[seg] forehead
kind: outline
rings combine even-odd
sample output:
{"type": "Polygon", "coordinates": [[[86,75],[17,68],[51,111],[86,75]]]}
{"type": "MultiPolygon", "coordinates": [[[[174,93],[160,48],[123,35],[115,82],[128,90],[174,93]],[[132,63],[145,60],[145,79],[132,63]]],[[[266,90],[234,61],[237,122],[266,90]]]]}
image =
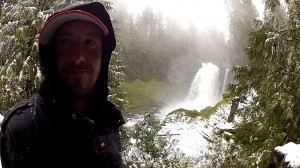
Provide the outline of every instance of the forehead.
{"type": "Polygon", "coordinates": [[[99,36],[99,38],[103,38],[102,37],[103,32],[102,31],[98,26],[91,22],[82,20],[75,20],[68,22],[64,24],[59,28],[55,34],[55,37],[57,37],[65,35],[80,34],[85,34],[90,35],[99,36]]]}

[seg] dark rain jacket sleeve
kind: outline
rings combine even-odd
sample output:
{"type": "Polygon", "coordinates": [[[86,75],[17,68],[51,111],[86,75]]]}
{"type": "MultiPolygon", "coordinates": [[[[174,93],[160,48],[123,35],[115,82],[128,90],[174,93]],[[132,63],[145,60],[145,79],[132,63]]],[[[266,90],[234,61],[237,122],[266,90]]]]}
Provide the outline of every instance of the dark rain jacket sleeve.
{"type": "Polygon", "coordinates": [[[5,114],[1,127],[0,143],[1,159],[2,168],[24,168],[26,158],[25,154],[27,150],[26,144],[27,145],[26,141],[26,137],[30,137],[30,133],[27,128],[27,126],[31,123],[26,122],[24,114],[22,114],[22,112],[25,108],[29,109],[33,106],[29,105],[28,106],[28,101],[23,101],[19,103],[13,108],[13,109],[5,114]],[[17,140],[22,140],[20,141],[24,143],[17,143],[17,140]]]}
{"type": "Polygon", "coordinates": [[[16,168],[21,167],[16,164],[19,163],[20,163],[20,161],[16,155],[18,153],[14,147],[16,147],[16,145],[14,144],[12,144],[12,137],[9,130],[5,129],[1,132],[1,158],[2,168],[16,168]],[[13,164],[14,162],[15,164],[13,164]]]}

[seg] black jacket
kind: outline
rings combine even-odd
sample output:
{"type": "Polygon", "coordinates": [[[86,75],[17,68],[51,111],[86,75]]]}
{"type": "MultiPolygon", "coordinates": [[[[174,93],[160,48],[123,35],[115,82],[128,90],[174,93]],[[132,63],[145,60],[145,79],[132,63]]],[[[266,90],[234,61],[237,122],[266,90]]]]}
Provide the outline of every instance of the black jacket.
{"type": "Polygon", "coordinates": [[[1,148],[2,164],[3,168],[47,168],[68,167],[72,168],[81,167],[88,168],[123,167],[120,152],[120,141],[118,131],[119,126],[124,123],[119,111],[109,102],[105,102],[105,107],[112,114],[110,120],[101,118],[101,115],[95,116],[94,120],[85,117],[78,113],[71,111],[62,111],[67,109],[56,110],[55,102],[50,108],[41,98],[39,94],[30,99],[19,103],[15,108],[5,115],[5,118],[2,124],[1,137],[1,148]]]}
{"type": "Polygon", "coordinates": [[[109,34],[103,41],[103,48],[101,62],[101,71],[90,99],[88,115],[84,116],[71,108],[70,95],[65,87],[60,80],[57,73],[53,45],[43,45],[39,43],[39,50],[41,69],[44,78],[39,91],[35,96],[18,104],[6,114],[1,127],[1,161],[4,168],[78,168],[106,168],[123,167],[120,151],[120,142],[118,130],[120,126],[125,122],[119,110],[113,104],[108,101],[108,70],[111,54],[116,45],[115,35],[109,15],[102,4],[98,2],[89,3],[70,7],[62,10],[80,10],[88,12],[101,20],[109,30],[109,34]]]}

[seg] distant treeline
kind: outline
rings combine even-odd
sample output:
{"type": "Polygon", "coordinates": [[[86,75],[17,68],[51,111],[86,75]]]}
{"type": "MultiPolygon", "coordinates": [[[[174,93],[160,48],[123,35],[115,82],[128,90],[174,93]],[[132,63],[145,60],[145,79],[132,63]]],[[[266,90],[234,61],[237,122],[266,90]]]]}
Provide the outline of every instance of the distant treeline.
{"type": "MultiPolygon", "coordinates": [[[[243,7],[244,11],[238,15],[236,11],[229,15],[230,27],[230,33],[228,41],[226,43],[224,33],[219,30],[215,27],[203,30],[199,30],[193,22],[188,27],[184,28],[176,20],[164,17],[161,13],[154,13],[151,8],[146,8],[141,14],[135,15],[128,13],[126,8],[118,1],[114,6],[114,10],[112,14],[116,21],[116,26],[119,43],[118,51],[124,58],[126,81],[132,81],[136,79],[140,79],[147,82],[148,81],[155,80],[188,87],[197,71],[200,67],[202,62],[211,62],[223,68],[230,68],[234,65],[238,65],[245,64],[246,58],[243,52],[247,35],[251,28],[250,23],[258,16],[254,6],[248,7],[243,7]]],[[[228,4],[227,8],[231,8],[228,4]]]]}

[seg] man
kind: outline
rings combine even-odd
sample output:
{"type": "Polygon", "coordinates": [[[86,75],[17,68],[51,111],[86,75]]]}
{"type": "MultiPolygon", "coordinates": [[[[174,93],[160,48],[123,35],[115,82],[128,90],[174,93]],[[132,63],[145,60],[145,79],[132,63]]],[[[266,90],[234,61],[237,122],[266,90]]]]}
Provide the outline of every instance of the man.
{"type": "Polygon", "coordinates": [[[44,77],[38,94],[27,100],[22,101],[6,114],[1,129],[1,159],[3,168],[55,168],[59,167],[70,168],[82,167],[89,168],[123,167],[120,151],[119,127],[124,124],[124,120],[119,110],[107,100],[108,94],[108,68],[111,55],[116,45],[115,36],[110,17],[102,4],[98,2],[92,2],[66,8],[50,17],[45,24],[40,34],[39,41],[39,50],[41,67],[44,77]]]}

